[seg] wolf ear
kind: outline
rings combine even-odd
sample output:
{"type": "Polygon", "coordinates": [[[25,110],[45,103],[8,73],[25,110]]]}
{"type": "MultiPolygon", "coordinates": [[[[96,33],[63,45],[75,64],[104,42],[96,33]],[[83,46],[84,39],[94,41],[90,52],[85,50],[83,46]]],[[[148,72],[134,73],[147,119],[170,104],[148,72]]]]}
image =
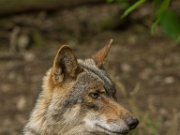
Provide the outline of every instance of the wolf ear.
{"type": "Polygon", "coordinates": [[[102,67],[107,56],[110,50],[112,42],[113,42],[112,38],[107,45],[106,45],[93,56],[93,58],[95,62],[98,67],[102,67]]]}
{"type": "Polygon", "coordinates": [[[52,72],[53,80],[56,82],[54,83],[59,83],[68,78],[73,78],[77,76],[78,64],[77,60],[70,47],[66,45],[62,45],[55,56],[53,63],[52,72]]]}

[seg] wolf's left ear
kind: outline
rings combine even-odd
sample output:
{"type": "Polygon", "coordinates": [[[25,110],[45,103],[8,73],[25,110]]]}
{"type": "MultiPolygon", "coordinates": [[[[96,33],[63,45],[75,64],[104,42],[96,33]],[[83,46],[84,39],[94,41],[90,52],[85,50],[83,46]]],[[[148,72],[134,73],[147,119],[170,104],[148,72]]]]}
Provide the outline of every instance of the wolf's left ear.
{"type": "Polygon", "coordinates": [[[95,62],[98,67],[102,67],[109,52],[113,41],[112,38],[107,45],[106,45],[93,56],[93,58],[95,62]]]}
{"type": "Polygon", "coordinates": [[[77,76],[77,74],[79,66],[76,58],[72,51],[72,50],[69,46],[65,45],[61,46],[56,55],[53,62],[52,73],[53,79],[55,82],[56,83],[60,83],[66,79],[71,78],[73,78],[77,76]]]}

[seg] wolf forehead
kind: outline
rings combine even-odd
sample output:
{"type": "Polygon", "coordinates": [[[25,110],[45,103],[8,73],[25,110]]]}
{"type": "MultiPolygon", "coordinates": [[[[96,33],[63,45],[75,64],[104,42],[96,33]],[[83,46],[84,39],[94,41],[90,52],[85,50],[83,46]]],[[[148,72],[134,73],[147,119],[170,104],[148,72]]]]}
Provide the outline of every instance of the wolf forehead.
{"type": "Polygon", "coordinates": [[[95,89],[99,89],[103,87],[106,92],[108,96],[113,97],[115,94],[116,90],[113,83],[112,82],[107,73],[103,70],[97,67],[93,59],[89,59],[83,60],[78,59],[79,66],[83,69],[83,72],[78,75],[75,85],[73,87],[71,92],[69,96],[70,96],[68,102],[69,104],[73,104],[77,102],[77,100],[81,98],[83,93],[88,90],[95,89]]]}
{"type": "Polygon", "coordinates": [[[98,67],[97,66],[94,61],[93,59],[85,59],[87,60],[82,61],[84,60],[78,60],[78,62],[80,65],[85,71],[89,76],[91,76],[92,79],[96,79],[97,81],[101,81],[103,84],[104,89],[106,90],[107,94],[111,95],[115,94],[116,91],[114,85],[111,80],[109,76],[106,72],[106,71],[98,67]]]}

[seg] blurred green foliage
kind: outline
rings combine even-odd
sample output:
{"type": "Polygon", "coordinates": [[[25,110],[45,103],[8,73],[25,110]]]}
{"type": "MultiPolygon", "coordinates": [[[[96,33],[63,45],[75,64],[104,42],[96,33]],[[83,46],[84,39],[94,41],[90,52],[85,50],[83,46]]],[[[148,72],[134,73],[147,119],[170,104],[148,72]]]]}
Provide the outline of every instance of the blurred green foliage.
{"type": "Polygon", "coordinates": [[[127,16],[138,8],[142,6],[143,6],[143,4],[148,2],[152,4],[153,11],[154,11],[152,23],[151,28],[151,32],[153,33],[156,31],[157,27],[161,27],[160,28],[163,32],[174,40],[178,43],[180,43],[180,21],[179,17],[170,7],[172,0],[154,0],[150,1],[146,0],[136,0],[133,2],[129,0],[107,0],[108,3],[116,3],[122,8],[124,12],[121,17],[124,19],[127,16]]]}

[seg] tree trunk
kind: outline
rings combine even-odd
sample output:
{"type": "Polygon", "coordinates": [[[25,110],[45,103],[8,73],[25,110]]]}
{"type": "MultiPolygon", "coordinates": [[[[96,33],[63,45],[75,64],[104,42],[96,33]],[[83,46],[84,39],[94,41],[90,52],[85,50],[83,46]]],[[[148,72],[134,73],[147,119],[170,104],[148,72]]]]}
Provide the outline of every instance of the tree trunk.
{"type": "Polygon", "coordinates": [[[63,8],[67,7],[71,7],[80,5],[85,4],[91,4],[96,3],[105,2],[105,0],[0,0],[0,15],[3,15],[13,13],[22,12],[32,10],[52,9],[63,8]]]}

